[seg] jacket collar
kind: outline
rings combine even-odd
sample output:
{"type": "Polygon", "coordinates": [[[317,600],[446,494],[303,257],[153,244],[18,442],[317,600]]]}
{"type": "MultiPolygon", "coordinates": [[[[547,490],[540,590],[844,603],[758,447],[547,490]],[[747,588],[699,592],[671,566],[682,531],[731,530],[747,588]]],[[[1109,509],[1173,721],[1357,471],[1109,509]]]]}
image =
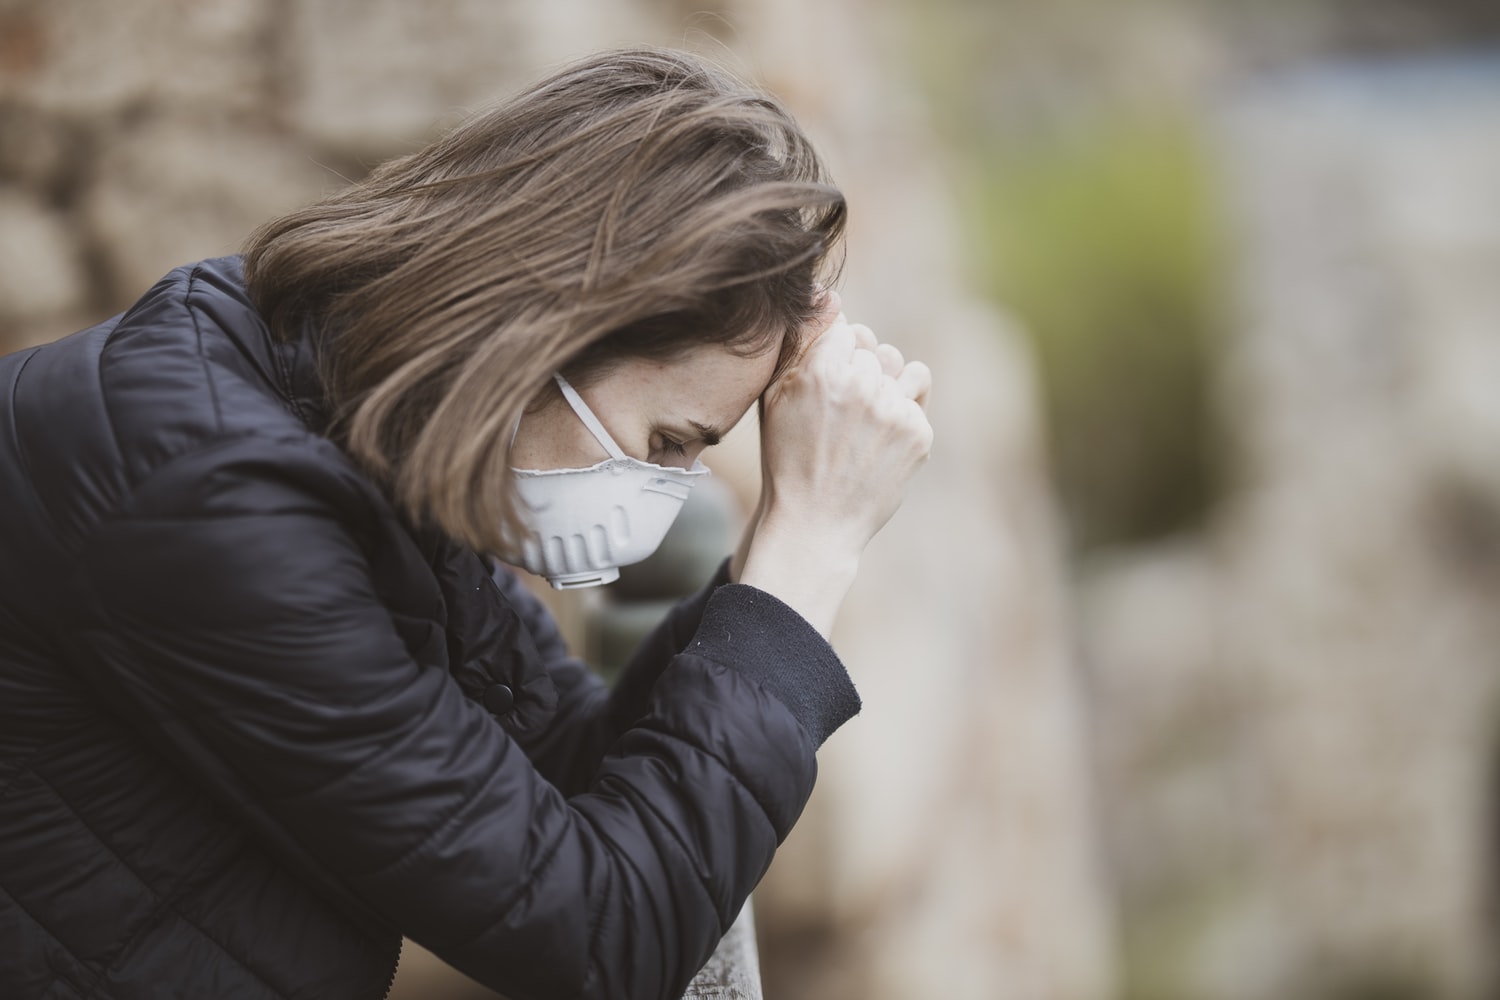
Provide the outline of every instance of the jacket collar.
{"type": "Polygon", "coordinates": [[[294,341],[272,342],[272,349],[276,352],[279,387],[292,411],[310,430],[321,435],[327,433],[331,420],[330,405],[319,369],[319,352],[322,338],[311,321],[304,321],[300,335],[294,341]]]}
{"type": "Polygon", "coordinates": [[[249,295],[243,271],[243,257],[236,255],[200,261],[193,266],[194,279],[206,290],[199,302],[199,307],[210,311],[215,325],[230,340],[261,382],[311,431],[326,437],[331,421],[331,410],[319,371],[318,357],[322,336],[311,321],[304,323],[298,336],[290,340],[280,340],[274,337],[249,295]]]}

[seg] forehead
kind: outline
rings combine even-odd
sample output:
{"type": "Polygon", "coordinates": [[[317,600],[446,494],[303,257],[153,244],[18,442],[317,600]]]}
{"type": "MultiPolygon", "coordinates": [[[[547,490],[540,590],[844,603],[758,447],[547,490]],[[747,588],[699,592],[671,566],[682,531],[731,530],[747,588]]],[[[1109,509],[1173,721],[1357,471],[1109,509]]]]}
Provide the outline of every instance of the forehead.
{"type": "Polygon", "coordinates": [[[726,431],[738,421],[768,386],[776,367],[779,351],[777,345],[752,355],[737,352],[721,345],[705,345],[673,360],[664,362],[635,359],[624,360],[613,370],[609,378],[617,389],[638,394],[638,402],[656,416],[697,421],[726,431]]]}

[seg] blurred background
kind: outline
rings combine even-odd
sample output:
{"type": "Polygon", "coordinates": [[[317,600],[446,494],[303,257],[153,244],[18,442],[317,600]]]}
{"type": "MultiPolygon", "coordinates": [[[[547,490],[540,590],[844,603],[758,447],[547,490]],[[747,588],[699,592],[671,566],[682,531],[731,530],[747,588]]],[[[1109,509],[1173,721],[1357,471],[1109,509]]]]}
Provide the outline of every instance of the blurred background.
{"type": "MultiPolygon", "coordinates": [[[[1009,1000],[1490,1000],[1500,996],[1500,11],[1494,0],[439,0],[0,0],[0,351],[55,338],[125,307],[171,266],[235,249],[252,228],[431,138],[459,116],[587,50],[632,42],[687,46],[727,62],[781,95],[813,134],[853,204],[844,296],[849,313],[935,369],[935,455],[895,521],[872,546],[835,638],[867,706],[824,750],[818,792],[756,897],[766,995],[776,1000],[934,997],[1009,1000]]],[[[714,463],[731,511],[754,503],[755,435],[733,434],[714,463]]],[[[406,997],[483,996],[411,948],[397,989],[406,997]]],[[[619,599],[592,593],[556,606],[580,646],[600,645],[589,624],[622,616],[619,599]]],[[[719,552],[735,532],[733,513],[698,521],[719,552]]]]}

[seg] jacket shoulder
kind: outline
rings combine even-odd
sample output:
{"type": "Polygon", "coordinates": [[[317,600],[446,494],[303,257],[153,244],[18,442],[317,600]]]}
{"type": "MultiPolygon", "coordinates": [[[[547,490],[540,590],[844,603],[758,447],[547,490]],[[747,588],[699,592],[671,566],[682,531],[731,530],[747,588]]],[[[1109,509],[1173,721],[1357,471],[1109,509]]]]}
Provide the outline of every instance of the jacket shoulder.
{"type": "Polygon", "coordinates": [[[103,323],[0,363],[0,390],[11,427],[0,438],[0,451],[25,482],[10,484],[27,493],[39,527],[62,543],[84,534],[153,473],[179,456],[213,447],[217,441],[254,437],[287,440],[307,437],[308,430],[291,408],[280,352],[245,291],[238,258],[204,260],[172,270],[127,311],[103,323]]]}
{"type": "Polygon", "coordinates": [[[98,348],[98,386],[108,430],[116,440],[127,476],[137,481],[166,460],[212,440],[258,432],[281,434],[305,429],[291,410],[275,344],[244,288],[237,258],[220,258],[176,269],[126,312],[98,348]]]}

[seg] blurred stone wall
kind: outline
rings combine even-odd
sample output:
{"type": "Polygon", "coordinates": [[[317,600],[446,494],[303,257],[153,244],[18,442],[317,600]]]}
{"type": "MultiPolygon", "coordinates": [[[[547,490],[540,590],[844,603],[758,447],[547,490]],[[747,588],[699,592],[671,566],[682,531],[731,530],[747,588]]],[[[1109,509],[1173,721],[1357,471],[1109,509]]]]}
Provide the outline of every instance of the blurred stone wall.
{"type": "MultiPolygon", "coordinates": [[[[850,1],[726,0],[709,10],[674,2],[406,0],[0,0],[0,350],[53,338],[122,309],[171,266],[235,249],[254,226],[423,141],[463,110],[504,94],[558,62],[608,44],[697,42],[713,54],[720,35],[740,67],[785,97],[818,139],[854,205],[845,297],[850,313],[935,369],[936,452],[901,513],[870,551],[835,638],[865,697],[866,711],[825,749],[818,793],[757,896],[769,995],[779,998],[1100,1000],[1113,992],[1110,905],[1099,875],[1081,704],[1063,624],[1067,600],[1038,442],[1030,363],[1008,322],[962,288],[957,221],[926,134],[924,110],[902,82],[899,54],[907,30],[881,6],[850,1]]],[[[739,432],[714,464],[747,500],[755,490],[754,432],[739,432]]],[[[460,996],[458,980],[421,979],[431,960],[410,948],[400,987],[410,996],[460,996]]]]}
{"type": "Polygon", "coordinates": [[[652,9],[564,0],[529,5],[453,0],[417,5],[388,0],[146,0],[106,5],[93,0],[0,0],[0,345],[40,340],[125,306],[172,266],[205,256],[233,252],[255,226],[365,172],[372,164],[430,138],[444,120],[517,86],[553,61],[624,37],[629,23],[663,24],[652,9]]]}
{"type": "Polygon", "coordinates": [[[1205,536],[1101,559],[1089,571],[1082,602],[1111,860],[1125,923],[1131,995],[1155,999],[1315,997],[1478,998],[1496,995],[1496,799],[1500,774],[1500,175],[1500,55],[1314,67],[1244,88],[1217,108],[1216,133],[1238,240],[1237,321],[1219,368],[1223,418],[1237,444],[1237,479],[1227,504],[1205,536]]]}
{"type": "Polygon", "coordinates": [[[848,0],[811,5],[776,0],[745,40],[766,80],[805,113],[854,205],[845,292],[850,314],[933,366],[936,383],[931,413],[939,444],[895,521],[871,546],[834,640],[865,696],[865,712],[821,754],[821,792],[772,869],[764,911],[805,940],[830,942],[793,982],[768,971],[768,996],[873,1000],[933,996],[988,998],[1104,997],[1113,994],[1112,938],[1107,893],[1099,878],[1083,716],[1065,625],[1067,600],[1042,452],[1031,363],[1008,320],[964,290],[960,212],[933,151],[922,104],[903,82],[900,54],[911,27],[889,8],[848,0]]]}

